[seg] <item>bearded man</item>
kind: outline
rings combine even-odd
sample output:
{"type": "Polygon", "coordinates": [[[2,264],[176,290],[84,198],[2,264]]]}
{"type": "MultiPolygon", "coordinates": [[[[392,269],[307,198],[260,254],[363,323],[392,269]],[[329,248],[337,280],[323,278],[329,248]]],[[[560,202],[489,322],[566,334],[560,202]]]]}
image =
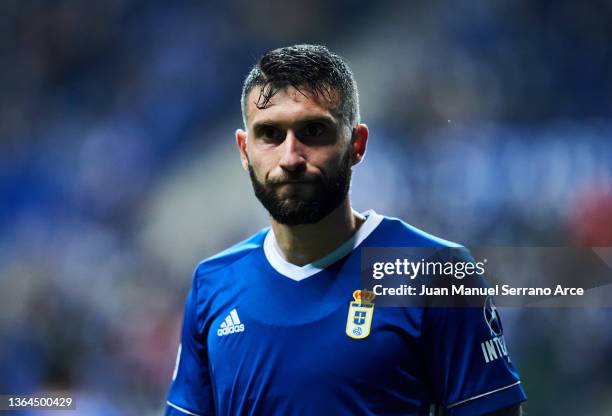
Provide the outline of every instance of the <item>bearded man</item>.
{"type": "Polygon", "coordinates": [[[484,314],[482,308],[375,308],[375,301],[360,289],[360,250],[366,247],[458,247],[453,243],[434,237],[399,220],[380,215],[371,210],[359,213],[352,209],[349,194],[352,167],[363,160],[368,140],[368,127],[360,121],[358,94],[352,72],[344,60],[321,45],[299,45],[277,49],[264,54],[245,79],[241,101],[245,128],[236,131],[236,141],[243,168],[249,173],[256,196],[269,213],[271,225],[242,242],[200,263],[194,273],[192,287],[186,301],[180,347],[166,407],[166,415],[425,415],[429,414],[466,415],[520,415],[520,403],[526,399],[520,380],[506,353],[484,350],[493,335],[496,342],[489,345],[502,345],[499,317],[493,306],[484,314]]]}

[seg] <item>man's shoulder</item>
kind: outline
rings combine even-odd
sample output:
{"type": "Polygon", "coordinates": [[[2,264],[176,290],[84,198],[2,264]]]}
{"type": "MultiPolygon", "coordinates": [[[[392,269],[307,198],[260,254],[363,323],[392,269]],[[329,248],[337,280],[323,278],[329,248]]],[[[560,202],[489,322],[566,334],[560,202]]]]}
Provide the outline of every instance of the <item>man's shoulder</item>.
{"type": "Polygon", "coordinates": [[[212,256],[201,261],[197,266],[195,272],[195,277],[197,278],[201,276],[208,275],[232,265],[259,248],[261,248],[266,235],[269,230],[268,226],[248,238],[212,256]]]}
{"type": "Polygon", "coordinates": [[[369,245],[392,247],[430,247],[453,248],[462,248],[462,245],[439,237],[422,230],[398,218],[394,217],[385,216],[376,235],[372,240],[369,245]]]}

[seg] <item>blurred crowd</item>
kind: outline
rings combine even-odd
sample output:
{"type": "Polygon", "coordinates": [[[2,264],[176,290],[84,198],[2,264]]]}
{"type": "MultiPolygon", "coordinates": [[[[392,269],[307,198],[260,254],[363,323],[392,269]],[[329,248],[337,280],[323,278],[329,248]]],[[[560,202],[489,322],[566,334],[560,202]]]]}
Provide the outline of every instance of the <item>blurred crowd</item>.
{"type": "MultiPolygon", "coordinates": [[[[266,215],[256,202],[234,149],[233,133],[242,124],[239,103],[242,80],[261,52],[294,43],[323,43],[349,60],[360,88],[361,115],[372,131],[365,162],[356,167],[351,194],[354,207],[399,217],[427,231],[464,244],[517,246],[612,245],[612,3],[604,1],[488,1],[448,2],[285,1],[180,2],[109,0],[105,2],[10,0],[0,6],[0,394],[69,390],[76,398],[79,415],[153,415],[161,412],[174,363],[183,305],[195,263],[266,226],[266,215]]],[[[508,309],[504,322],[513,359],[523,375],[530,400],[527,414],[603,415],[612,412],[612,335],[609,328],[611,309],[508,309]]]]}

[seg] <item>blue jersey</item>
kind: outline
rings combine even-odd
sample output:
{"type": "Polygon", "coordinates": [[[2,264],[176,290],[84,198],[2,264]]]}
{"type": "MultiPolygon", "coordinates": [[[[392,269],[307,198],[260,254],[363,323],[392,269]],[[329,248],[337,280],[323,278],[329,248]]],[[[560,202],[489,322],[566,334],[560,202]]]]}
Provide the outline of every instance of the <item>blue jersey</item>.
{"type": "Polygon", "coordinates": [[[166,407],[166,416],[202,415],[427,415],[436,403],[449,415],[481,415],[527,400],[517,372],[511,363],[502,334],[493,334],[481,308],[460,308],[380,307],[372,315],[368,336],[363,338],[348,336],[347,315],[355,291],[360,285],[360,249],[364,247],[446,247],[454,244],[427,234],[397,219],[384,217],[369,210],[366,220],[351,239],[317,262],[300,267],[287,262],[280,254],[272,230],[264,229],[247,240],[199,264],[186,303],[180,346],[166,407]]]}

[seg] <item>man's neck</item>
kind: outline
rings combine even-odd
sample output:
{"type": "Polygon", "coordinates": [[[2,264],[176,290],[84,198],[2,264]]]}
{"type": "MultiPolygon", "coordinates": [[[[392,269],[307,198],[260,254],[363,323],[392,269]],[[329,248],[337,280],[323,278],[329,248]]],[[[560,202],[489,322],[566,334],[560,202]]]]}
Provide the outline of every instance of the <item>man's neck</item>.
{"type": "Polygon", "coordinates": [[[292,226],[281,224],[272,219],[272,227],[277,243],[282,255],[288,262],[300,266],[311,263],[327,255],[351,237],[359,228],[366,219],[354,212],[347,197],[341,205],[317,223],[292,226]]]}

